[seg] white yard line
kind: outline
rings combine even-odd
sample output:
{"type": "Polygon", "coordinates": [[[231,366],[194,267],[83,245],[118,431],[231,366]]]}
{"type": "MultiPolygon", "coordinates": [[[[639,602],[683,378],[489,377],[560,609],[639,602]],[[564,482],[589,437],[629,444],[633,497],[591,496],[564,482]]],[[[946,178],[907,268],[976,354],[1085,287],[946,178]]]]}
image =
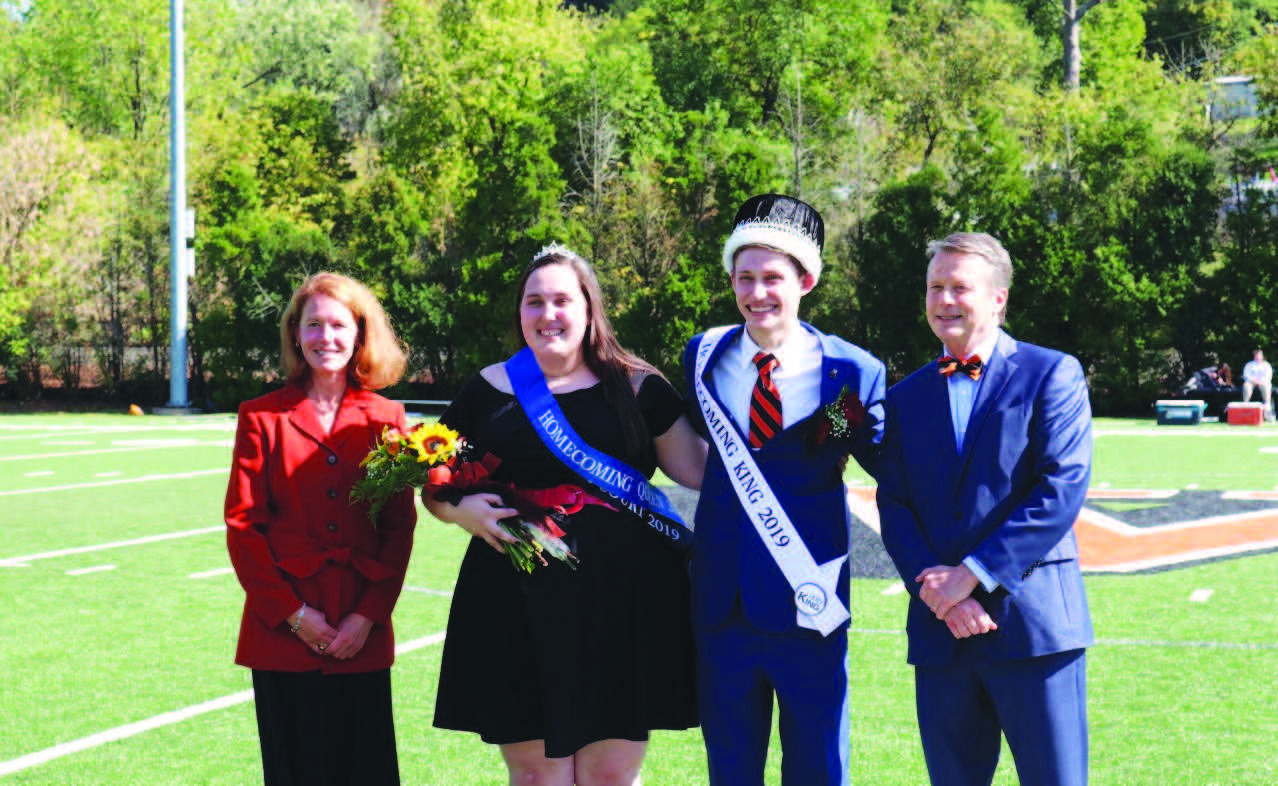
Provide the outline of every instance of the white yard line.
{"type": "Polygon", "coordinates": [[[1093,437],[1119,436],[1124,437],[1182,437],[1205,438],[1278,438],[1278,430],[1267,427],[1237,427],[1227,430],[1206,429],[1198,430],[1192,426],[1173,426],[1171,427],[1160,427],[1156,430],[1113,428],[1093,428],[1093,437]]]}
{"type": "MultiPolygon", "coordinates": [[[[229,708],[252,700],[254,692],[250,689],[211,700],[94,734],[0,763],[0,776],[8,775],[47,763],[55,759],[128,738],[165,726],[175,724],[207,713],[229,708]]],[[[441,632],[400,644],[396,648],[396,654],[400,655],[442,642],[446,635],[441,632]]]]}
{"type": "Polygon", "coordinates": [[[174,440],[176,441],[150,442],[145,445],[133,445],[129,446],[73,451],[67,451],[37,454],[27,454],[11,456],[0,456],[0,461],[14,461],[37,460],[144,451],[168,448],[217,447],[224,448],[233,446],[232,442],[227,440],[207,441],[202,442],[197,440],[174,440]]]}
{"type": "Polygon", "coordinates": [[[219,526],[167,533],[123,541],[118,541],[88,546],[77,547],[22,556],[0,559],[0,567],[19,567],[36,560],[49,559],[78,554],[91,553],[110,549],[147,544],[225,531],[225,526],[219,526]]]}
{"type": "Polygon", "coordinates": [[[451,590],[441,590],[410,586],[404,586],[402,591],[411,592],[441,597],[452,597],[453,593],[451,590]]]}
{"type": "Polygon", "coordinates": [[[164,726],[174,724],[210,712],[227,708],[253,699],[253,691],[249,690],[226,696],[91,735],[0,763],[0,776],[11,774],[47,763],[58,758],[124,739],[164,726]]]}
{"type": "Polygon", "coordinates": [[[72,576],[78,576],[107,571],[116,570],[117,566],[112,564],[101,565],[65,571],[65,575],[72,576]]]}
{"type": "Polygon", "coordinates": [[[192,432],[209,431],[234,432],[237,425],[234,416],[223,420],[215,420],[177,425],[142,425],[134,426],[124,425],[110,426],[76,425],[72,424],[40,426],[25,426],[0,423],[0,433],[9,432],[0,436],[0,441],[7,441],[29,439],[48,439],[70,434],[77,436],[109,434],[123,434],[149,432],[192,432]]]}
{"type": "MultiPolygon", "coordinates": [[[[1230,642],[1208,641],[1185,641],[1096,638],[1094,646],[1122,646],[1176,649],[1186,648],[1193,649],[1250,650],[1267,651],[1278,650],[1278,642],[1230,642]]],[[[851,628],[848,633],[858,635],[880,635],[905,636],[904,624],[901,628],[887,629],[865,629],[851,628]]]]}
{"type": "Polygon", "coordinates": [[[0,491],[0,497],[19,495],[74,490],[164,480],[185,479],[216,474],[229,474],[229,466],[217,469],[199,470],[190,472],[156,475],[146,475],[136,478],[90,482],[64,485],[0,491]]]}
{"type": "Polygon", "coordinates": [[[188,574],[188,578],[193,579],[202,579],[215,577],[234,573],[233,567],[224,567],[220,568],[188,574]]]}

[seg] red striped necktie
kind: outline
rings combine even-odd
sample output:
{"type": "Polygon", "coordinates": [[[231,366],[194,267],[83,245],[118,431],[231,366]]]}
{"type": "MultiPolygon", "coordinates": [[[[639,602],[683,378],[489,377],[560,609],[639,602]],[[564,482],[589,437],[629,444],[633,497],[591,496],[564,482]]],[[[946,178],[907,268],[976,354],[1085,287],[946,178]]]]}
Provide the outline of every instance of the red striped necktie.
{"type": "Polygon", "coordinates": [[[760,352],[754,356],[754,363],[758,370],[758,378],[754,387],[751,400],[749,423],[749,445],[756,450],[782,430],[782,408],[778,390],[771,377],[771,372],[778,366],[778,361],[772,354],[760,352]]]}

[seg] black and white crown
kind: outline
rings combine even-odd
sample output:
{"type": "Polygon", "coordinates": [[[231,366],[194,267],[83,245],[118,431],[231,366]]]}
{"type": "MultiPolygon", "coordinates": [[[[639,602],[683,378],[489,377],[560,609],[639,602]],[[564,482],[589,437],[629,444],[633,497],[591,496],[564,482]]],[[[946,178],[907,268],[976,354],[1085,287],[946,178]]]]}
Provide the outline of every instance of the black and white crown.
{"type": "Polygon", "coordinates": [[[733,231],[725,244],[723,258],[725,268],[731,276],[736,253],[746,246],[762,246],[775,249],[793,257],[803,269],[818,279],[822,268],[821,253],[824,241],[824,224],[819,212],[809,204],[795,198],[778,194],[765,194],[752,197],[743,204],[736,214],[733,231]]]}

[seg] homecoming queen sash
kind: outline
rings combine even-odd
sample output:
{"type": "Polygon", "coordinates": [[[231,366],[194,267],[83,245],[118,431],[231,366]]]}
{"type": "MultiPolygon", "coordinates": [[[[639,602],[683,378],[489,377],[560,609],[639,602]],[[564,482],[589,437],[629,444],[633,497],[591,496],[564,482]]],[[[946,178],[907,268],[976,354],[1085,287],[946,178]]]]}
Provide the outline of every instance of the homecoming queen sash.
{"type": "Polygon", "coordinates": [[[692,533],[664,493],[650,483],[642,473],[613,457],[591,447],[572,429],[547,386],[544,376],[531,350],[526,347],[504,363],[517,399],[539,437],[555,456],[592,488],[612,499],[681,549],[691,546],[692,533]]]}
{"type": "Polygon", "coordinates": [[[846,554],[818,566],[754,460],[739,432],[706,387],[704,377],[708,359],[732,327],[720,327],[706,332],[697,350],[694,379],[695,391],[712,442],[718,450],[726,471],[741,504],[760,538],[793,590],[799,626],[820,631],[826,637],[851,616],[837,595],[837,581],[846,554]]]}

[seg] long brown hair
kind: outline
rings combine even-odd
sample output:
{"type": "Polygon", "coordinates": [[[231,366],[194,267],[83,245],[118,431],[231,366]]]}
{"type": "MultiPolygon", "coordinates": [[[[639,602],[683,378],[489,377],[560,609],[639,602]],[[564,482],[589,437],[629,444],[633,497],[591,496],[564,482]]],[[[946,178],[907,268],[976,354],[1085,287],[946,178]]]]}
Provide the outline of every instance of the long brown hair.
{"type": "Polygon", "coordinates": [[[310,276],[296,290],[281,320],[280,330],[282,366],[288,381],[306,386],[311,370],[299,347],[298,329],[302,313],[308,301],[316,295],[327,295],[351,310],[358,327],[357,345],[347,368],[348,379],[360,388],[375,390],[395,384],[402,378],[407,360],[404,346],[396,336],[388,318],[375,295],[364,284],[338,273],[322,272],[310,276]]]}
{"type": "Polygon", "coordinates": [[[529,278],[539,269],[555,264],[567,266],[576,276],[587,305],[587,324],[582,341],[583,358],[588,368],[600,379],[604,396],[612,409],[619,414],[627,453],[632,456],[641,455],[651,437],[638,407],[632,377],[637,374],[661,374],[655,367],[624,348],[620,343],[604,309],[601,289],[595,272],[586,260],[571,250],[555,244],[538,253],[526,268],[518,282],[514,328],[517,345],[521,348],[528,346],[520,324],[519,313],[529,278]]]}

